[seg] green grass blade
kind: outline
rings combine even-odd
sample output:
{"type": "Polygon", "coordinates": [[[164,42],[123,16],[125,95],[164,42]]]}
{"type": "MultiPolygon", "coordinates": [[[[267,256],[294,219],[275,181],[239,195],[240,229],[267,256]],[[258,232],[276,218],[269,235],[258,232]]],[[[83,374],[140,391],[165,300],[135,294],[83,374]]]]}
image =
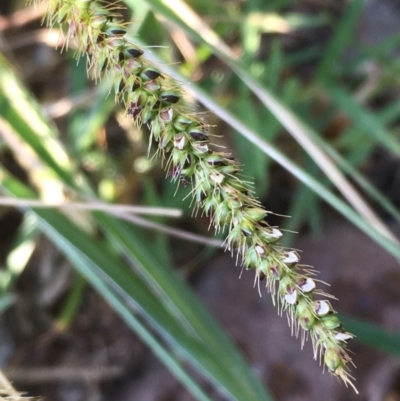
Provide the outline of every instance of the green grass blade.
{"type": "MultiPolygon", "coordinates": [[[[68,220],[65,216],[53,210],[33,209],[36,214],[45,222],[52,227],[53,234],[48,237],[52,240],[55,236],[54,232],[78,250],[84,260],[89,260],[91,264],[97,266],[97,273],[107,282],[124,298],[127,303],[136,305],[149,323],[177,352],[193,365],[204,376],[210,381],[222,392],[229,395],[229,399],[241,401],[254,400],[272,400],[244,364],[239,365],[240,358],[236,352],[232,354],[221,351],[226,349],[226,344],[220,342],[219,347],[219,353],[214,352],[218,346],[202,340],[197,332],[203,333],[207,331],[208,326],[201,328],[201,323],[196,325],[196,330],[190,330],[188,325],[180,318],[176,319],[176,313],[182,313],[174,306],[172,301],[166,302],[166,291],[161,287],[155,288],[153,284],[134,274],[128,266],[122,263],[118,255],[114,253],[106,242],[102,244],[91,238],[68,220]],[[247,369],[247,373],[240,376],[247,369]]],[[[32,198],[33,194],[20,183],[3,172],[2,177],[2,185],[9,192],[20,197],[28,197],[32,198]]],[[[142,272],[156,270],[150,264],[140,265],[147,261],[136,259],[131,261],[142,272]]],[[[189,311],[194,316],[198,313],[200,317],[205,312],[199,308],[189,311]]],[[[179,283],[178,290],[182,295],[190,290],[182,290],[183,283],[179,283]]],[[[192,308],[196,306],[189,298],[185,300],[192,308]]],[[[141,257],[146,259],[146,252],[143,247],[141,257]]],[[[216,330],[216,323],[211,323],[209,328],[216,330]]],[[[221,333],[219,337],[228,342],[230,341],[221,333]]],[[[170,271],[169,280],[173,277],[170,271]]],[[[109,216],[105,218],[114,221],[109,216]]]]}
{"type": "MultiPolygon", "coordinates": [[[[96,263],[102,273],[106,273],[107,277],[112,280],[118,291],[124,293],[123,297],[139,306],[151,320],[152,326],[156,328],[160,335],[179,350],[180,354],[184,354],[199,371],[215,384],[217,388],[230,395],[232,399],[243,400],[267,400],[267,397],[253,397],[252,394],[246,394],[248,398],[244,398],[244,389],[241,384],[233,380],[229,370],[224,369],[226,358],[216,360],[210,352],[208,344],[201,342],[194,336],[198,333],[187,332],[187,325],[182,325],[182,320],[176,321],[172,320],[170,308],[166,306],[165,297],[160,297],[159,292],[155,291],[157,295],[152,295],[154,288],[150,292],[139,279],[133,279],[127,272],[123,272],[121,267],[106,253],[94,248],[95,244],[84,246],[83,238],[79,238],[74,227],[75,236],[73,240],[75,248],[80,246],[82,253],[96,263]],[[90,248],[98,254],[90,256],[90,248]]],[[[58,233],[65,232],[66,221],[62,221],[62,227],[56,227],[58,233]]],[[[72,232],[64,235],[71,242],[72,232]]]]}
{"type": "Polygon", "coordinates": [[[328,85],[326,88],[332,100],[338,108],[351,118],[353,124],[366,134],[368,134],[368,139],[382,146],[389,152],[397,156],[400,156],[400,144],[399,140],[386,130],[383,124],[370,112],[366,110],[342,88],[337,85],[328,85]]]}
{"type": "Polygon", "coordinates": [[[0,315],[5,311],[14,303],[14,299],[12,295],[7,293],[5,294],[0,294],[0,315]]]}
{"type": "Polygon", "coordinates": [[[74,321],[76,317],[80,307],[83,297],[88,286],[88,283],[82,275],[75,275],[75,280],[70,291],[69,291],[67,299],[64,304],[56,320],[55,325],[59,331],[65,331],[74,321]]]}
{"type": "MultiPolygon", "coordinates": [[[[179,13],[164,0],[148,0],[147,3],[175,23],[193,38],[210,47],[216,55],[226,62],[232,69],[274,114],[280,121],[302,144],[306,151],[314,150],[312,154],[317,156],[320,161],[319,165],[329,177],[351,201],[363,215],[365,220],[360,221],[360,217],[355,213],[343,202],[330,191],[315,181],[311,176],[294,164],[272,145],[268,144],[247,126],[219,105],[213,99],[198,88],[192,85],[188,89],[197,99],[230,125],[283,166],[294,175],[315,191],[342,214],[365,232],[392,254],[399,255],[398,247],[395,242],[397,241],[385,225],[375,214],[335,166],[310,139],[309,131],[312,131],[305,124],[257,81],[249,75],[246,68],[231,56],[230,50],[207,25],[200,21],[196,15],[181,2],[181,9],[179,13]]],[[[169,73],[179,80],[184,81],[184,77],[169,68],[165,68],[169,73]]],[[[128,5],[133,0],[124,0],[128,5]]],[[[150,56],[155,59],[154,55],[150,56]]]]}
{"type": "Polygon", "coordinates": [[[388,354],[400,357],[400,335],[383,329],[374,324],[358,319],[344,315],[341,312],[339,315],[341,320],[348,330],[356,336],[356,340],[375,349],[388,353],[388,354]]]}
{"type": "Polygon", "coordinates": [[[397,50],[400,43],[400,33],[396,33],[382,40],[378,43],[366,47],[362,45],[358,50],[358,54],[355,55],[355,59],[351,61],[342,67],[342,73],[345,77],[345,75],[352,75],[356,71],[364,64],[368,62],[372,59],[384,65],[386,63],[393,60],[393,55],[397,50]]]}
{"type": "MultiPolygon", "coordinates": [[[[138,305],[151,326],[174,347],[175,351],[181,354],[219,389],[229,395],[229,399],[242,400],[272,400],[242,360],[240,365],[237,351],[226,355],[224,344],[220,343],[219,358],[211,353],[211,349],[217,350],[217,345],[210,346],[205,342],[199,340],[199,336],[187,331],[187,325],[182,325],[183,320],[176,318],[177,309],[172,301],[166,304],[158,296],[166,291],[155,291],[149,283],[138,277],[116,256],[109,244],[101,244],[79,229],[61,214],[53,210],[36,209],[35,213],[50,224],[57,233],[79,251],[92,265],[97,266],[102,277],[114,286],[118,293],[123,295],[126,301],[138,305]],[[224,362],[234,360],[236,364],[225,364],[224,362]],[[242,374],[240,378],[237,372],[241,369],[242,374]]],[[[66,185],[74,185],[74,171],[65,151],[56,139],[55,128],[40,114],[40,110],[35,101],[24,88],[4,60],[4,68],[0,72],[0,103],[6,106],[6,112],[3,116],[24,142],[30,146],[40,165],[66,185]],[[8,79],[18,87],[17,95],[30,100],[23,104],[25,109],[18,108],[11,99],[12,95],[6,87],[10,83],[8,79]],[[40,132],[35,131],[41,127],[45,129],[49,139],[41,140],[40,132]],[[37,123],[29,125],[31,113],[35,113],[37,123]],[[68,163],[63,167],[60,154],[64,155],[68,163]],[[51,152],[55,143],[57,147],[57,152],[51,152]]],[[[33,194],[17,181],[8,179],[5,170],[1,174],[2,185],[6,186],[8,191],[22,197],[34,198],[33,194]]],[[[82,188],[75,186],[76,194],[83,196],[91,190],[87,187],[82,188]]],[[[206,326],[201,329],[198,321],[198,330],[206,333],[206,326]]],[[[146,267],[142,266],[138,262],[139,270],[146,271],[146,267]]],[[[219,338],[229,341],[222,333],[219,338]]],[[[198,312],[195,308],[191,312],[193,316],[198,312]]],[[[180,288],[181,282],[176,291],[185,292],[180,288]]],[[[216,322],[210,327],[216,327],[216,322]]],[[[234,347],[230,345],[231,352],[234,347]]],[[[187,305],[192,304],[187,300],[187,305]]]]}
{"type": "Polygon", "coordinates": [[[68,157],[63,149],[54,136],[53,124],[47,119],[35,100],[24,87],[5,58],[0,53],[0,102],[1,118],[5,120],[38,155],[68,186],[76,187],[72,172],[72,165],[68,157]]]}
{"type": "MultiPolygon", "coordinates": [[[[365,220],[341,199],[325,186],[286,156],[274,146],[266,142],[259,133],[254,131],[225,108],[215,101],[213,97],[209,95],[197,86],[193,84],[186,90],[198,99],[201,103],[233,128],[239,132],[251,142],[273,159],[311,189],[353,224],[370,237],[384,249],[398,259],[400,259],[400,249],[398,245],[379,232],[375,227],[365,220]]],[[[181,81],[185,81],[184,77],[168,66],[164,66],[164,71],[181,81]]],[[[161,63],[163,61],[151,55],[151,59],[161,63]]]]}
{"type": "Polygon", "coordinates": [[[142,240],[132,232],[126,224],[103,214],[95,214],[107,233],[111,233],[114,239],[118,241],[124,253],[129,256],[136,266],[141,266],[139,273],[159,295],[163,302],[173,305],[173,313],[183,326],[198,337],[206,344],[209,352],[222,361],[224,366],[230,366],[231,380],[235,381],[243,393],[250,399],[265,399],[266,395],[264,390],[260,384],[250,372],[245,363],[229,339],[218,327],[201,305],[168,264],[164,263],[161,265],[151,254],[142,240]]]}
{"type": "Polygon", "coordinates": [[[388,212],[393,218],[400,222],[400,212],[388,198],[373,185],[361,174],[355,169],[351,163],[350,163],[335,150],[335,148],[326,141],[320,136],[311,133],[313,139],[343,170],[373,199],[379,203],[382,208],[388,212]]]}
{"type": "Polygon", "coordinates": [[[364,4],[364,0],[352,0],[349,4],[347,9],[339,24],[335,28],[333,37],[330,42],[325,51],[317,72],[317,79],[323,81],[327,81],[334,75],[335,69],[341,62],[340,57],[352,38],[357,22],[360,17],[364,4]]]}
{"type": "MultiPolygon", "coordinates": [[[[51,212],[52,216],[47,215],[47,219],[42,217],[42,229],[52,241],[63,252],[66,257],[72,264],[110,304],[123,319],[136,333],[141,339],[152,351],[168,368],[175,377],[182,382],[190,393],[198,400],[205,401],[212,401],[191,376],[187,372],[181,361],[158,340],[133,312],[131,308],[127,306],[126,300],[121,297],[116,290],[111,288],[98,272],[102,268],[92,261],[89,257],[70,242],[68,237],[61,235],[58,225],[55,221],[54,216],[55,212],[51,212]]],[[[65,226],[65,221],[60,223],[65,226]]]]}

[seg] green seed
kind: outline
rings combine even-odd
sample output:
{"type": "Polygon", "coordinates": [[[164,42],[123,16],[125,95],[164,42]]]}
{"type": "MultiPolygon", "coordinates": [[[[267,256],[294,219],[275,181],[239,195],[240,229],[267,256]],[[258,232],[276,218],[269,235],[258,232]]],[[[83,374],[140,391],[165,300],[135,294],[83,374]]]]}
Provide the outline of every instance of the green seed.
{"type": "Polygon", "coordinates": [[[174,122],[174,128],[178,131],[185,131],[193,122],[193,120],[185,116],[179,115],[174,122]]]}
{"type": "Polygon", "coordinates": [[[324,358],[324,362],[330,371],[334,373],[343,363],[340,355],[336,350],[332,348],[328,348],[325,352],[324,358]]]}
{"type": "Polygon", "coordinates": [[[105,15],[100,15],[93,15],[90,21],[90,25],[94,28],[102,30],[105,26],[105,25],[108,21],[108,19],[105,15]]]}
{"type": "Polygon", "coordinates": [[[255,221],[260,221],[264,219],[267,213],[265,209],[257,207],[253,207],[255,208],[245,208],[243,211],[246,216],[247,217],[252,220],[255,221]]]}
{"type": "Polygon", "coordinates": [[[107,43],[108,45],[117,49],[123,48],[126,43],[126,42],[124,39],[120,38],[111,38],[111,39],[107,41],[107,43]]]}
{"type": "Polygon", "coordinates": [[[308,330],[312,329],[315,324],[316,319],[313,313],[309,304],[302,298],[296,307],[296,315],[298,318],[301,325],[304,330],[308,330]]]}
{"type": "MultiPolygon", "coordinates": [[[[149,81],[145,83],[144,86],[148,91],[153,93],[158,92],[161,88],[161,84],[156,81],[149,81]]],[[[159,101],[158,104],[159,102],[158,106],[160,106],[161,105],[159,101]]]]}
{"type": "Polygon", "coordinates": [[[339,319],[336,315],[330,314],[332,315],[328,315],[321,318],[321,321],[325,327],[331,330],[338,328],[341,326],[341,323],[339,319]]]}

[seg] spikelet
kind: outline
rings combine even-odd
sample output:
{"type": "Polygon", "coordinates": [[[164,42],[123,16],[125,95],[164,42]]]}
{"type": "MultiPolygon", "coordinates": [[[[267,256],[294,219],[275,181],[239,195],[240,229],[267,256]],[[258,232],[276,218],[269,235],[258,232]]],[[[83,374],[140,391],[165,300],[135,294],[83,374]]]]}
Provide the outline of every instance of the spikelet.
{"type": "Polygon", "coordinates": [[[315,359],[319,359],[330,372],[355,389],[348,371],[352,362],[346,350],[346,342],[354,337],[344,330],[329,301],[330,295],[316,288],[315,271],[299,264],[299,255],[294,251],[283,248],[277,244],[283,233],[266,222],[267,212],[253,195],[252,185],[240,178],[241,164],[228,154],[214,150],[210,140],[210,128],[193,113],[183,99],[181,85],[157,69],[143,57],[145,51],[126,37],[126,24],[119,20],[116,5],[106,7],[102,2],[89,0],[50,0],[47,15],[48,25],[61,24],[67,28],[67,43],[73,39],[77,48],[77,58],[86,55],[88,69],[97,80],[107,76],[113,82],[116,100],[125,104],[127,113],[138,126],[147,125],[151,133],[150,143],[156,141],[159,154],[167,161],[166,166],[173,181],[185,186],[191,184],[195,212],[200,211],[209,217],[211,225],[218,231],[227,228],[228,234],[225,243],[226,249],[237,254],[237,259],[247,269],[254,269],[257,284],[264,280],[280,313],[286,312],[294,334],[301,335],[302,345],[308,337],[312,341],[315,359]]]}

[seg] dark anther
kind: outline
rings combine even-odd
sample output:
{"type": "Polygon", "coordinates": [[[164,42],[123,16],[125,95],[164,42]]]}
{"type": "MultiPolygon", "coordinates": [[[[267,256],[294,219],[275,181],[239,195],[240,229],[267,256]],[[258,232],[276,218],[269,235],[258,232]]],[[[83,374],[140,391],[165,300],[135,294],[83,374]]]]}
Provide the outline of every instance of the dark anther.
{"type": "Polygon", "coordinates": [[[192,138],[197,141],[204,141],[208,140],[208,135],[205,134],[201,132],[197,131],[192,131],[189,133],[192,138]]]}
{"type": "Polygon", "coordinates": [[[123,35],[125,35],[126,31],[126,30],[118,28],[113,28],[109,30],[108,33],[116,36],[123,35]]]}
{"type": "Polygon", "coordinates": [[[183,167],[183,169],[185,169],[191,166],[191,158],[189,154],[185,160],[183,167]]]}
{"type": "Polygon", "coordinates": [[[177,103],[180,99],[180,96],[176,94],[170,93],[164,93],[160,95],[160,97],[162,100],[167,102],[171,104],[177,103]]]}
{"type": "Polygon", "coordinates": [[[266,277],[266,275],[262,272],[260,272],[259,275],[259,281],[263,281],[266,277]]]}
{"type": "Polygon", "coordinates": [[[136,79],[135,80],[133,84],[131,89],[133,90],[131,91],[134,91],[140,88],[140,80],[136,79]]]}
{"type": "Polygon", "coordinates": [[[119,62],[123,61],[125,58],[124,54],[122,53],[124,52],[119,52],[118,59],[119,62]]]}
{"type": "Polygon", "coordinates": [[[161,76],[161,74],[160,72],[155,70],[148,69],[143,72],[145,76],[151,80],[157,79],[157,78],[161,76]]]}
{"type": "Polygon", "coordinates": [[[142,49],[133,48],[130,48],[126,49],[126,51],[131,57],[136,58],[141,57],[139,56],[143,55],[144,51],[140,50],[142,49]]]}
{"type": "Polygon", "coordinates": [[[162,103],[158,100],[157,100],[154,105],[152,109],[154,110],[158,110],[160,108],[161,104],[162,103]]]}
{"type": "Polygon", "coordinates": [[[104,61],[103,65],[101,67],[101,72],[103,72],[107,67],[108,63],[108,59],[107,57],[104,61]]]}
{"type": "Polygon", "coordinates": [[[226,165],[224,161],[225,160],[207,160],[207,163],[212,166],[221,166],[226,165]]]}
{"type": "Polygon", "coordinates": [[[104,41],[104,37],[105,38],[103,34],[101,33],[97,36],[96,43],[98,44],[104,41]]]}
{"type": "Polygon", "coordinates": [[[199,195],[200,201],[204,201],[208,196],[203,190],[201,193],[200,191],[200,197],[199,195]]]}
{"type": "Polygon", "coordinates": [[[122,80],[121,80],[119,85],[118,92],[122,92],[125,87],[126,86],[124,81],[122,80]]]}

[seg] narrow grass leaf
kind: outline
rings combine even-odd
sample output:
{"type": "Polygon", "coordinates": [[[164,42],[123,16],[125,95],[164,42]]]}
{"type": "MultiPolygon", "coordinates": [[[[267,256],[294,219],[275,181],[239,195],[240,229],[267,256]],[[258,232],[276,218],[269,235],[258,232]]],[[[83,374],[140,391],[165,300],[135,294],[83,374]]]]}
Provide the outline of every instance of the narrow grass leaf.
{"type": "Polygon", "coordinates": [[[190,375],[180,359],[176,355],[176,350],[171,351],[160,342],[135,314],[127,302],[126,297],[121,297],[120,293],[111,286],[99,272],[101,272],[101,267],[95,263],[82,251],[71,243],[68,237],[61,235],[53,216],[42,219],[42,229],[58,248],[63,252],[65,256],[71,263],[91,284],[109,303],[121,317],[136,333],[141,339],[152,351],[168,368],[175,377],[182,382],[190,393],[198,400],[205,401],[211,401],[196,381],[190,375]]]}
{"type": "MultiPolygon", "coordinates": [[[[375,214],[330,160],[324,154],[319,147],[310,141],[309,134],[310,128],[288,109],[256,80],[248,74],[246,68],[231,55],[231,51],[207,25],[199,19],[187,5],[180,1],[183,8],[178,15],[174,8],[166,4],[165,0],[147,0],[150,5],[156,10],[169,18],[191,36],[200,42],[208,45],[221,59],[225,61],[281,122],[313,157],[318,155],[319,165],[329,177],[341,190],[351,203],[369,222],[365,221],[359,222],[360,218],[355,214],[351,217],[352,211],[348,210],[344,212],[343,204],[337,209],[359,227],[364,226],[363,230],[386,249],[399,254],[395,244],[396,240],[385,225],[375,214]]],[[[197,99],[207,107],[263,150],[298,178],[309,185],[311,177],[303,170],[296,166],[272,145],[268,144],[244,124],[239,121],[197,87],[191,85],[187,92],[194,94],[197,99]]],[[[336,207],[339,199],[324,187],[319,193],[323,198],[336,207]]],[[[164,69],[177,79],[184,82],[186,79],[169,67],[164,69]]],[[[321,186],[315,182],[311,184],[314,189],[321,186]]],[[[124,0],[128,4],[133,0],[124,0]]],[[[153,55],[151,55],[153,60],[158,59],[153,55]]]]}
{"type": "Polygon", "coordinates": [[[223,362],[224,366],[229,366],[230,373],[236,382],[251,399],[262,399],[266,397],[265,391],[248,369],[243,359],[227,337],[218,327],[201,305],[168,264],[164,263],[162,265],[152,257],[145,244],[139,237],[134,235],[127,225],[103,214],[97,214],[97,218],[103,226],[105,231],[113,235],[114,240],[117,240],[125,254],[128,255],[138,269],[138,273],[146,280],[164,302],[174,305],[176,319],[180,320],[181,324],[198,337],[206,344],[210,353],[223,362]]]}
{"type": "Polygon", "coordinates": [[[53,124],[47,119],[35,100],[29,93],[20,81],[11,67],[4,57],[0,53],[0,100],[1,118],[8,122],[27,144],[32,147],[42,160],[62,178],[64,182],[72,187],[76,186],[72,171],[72,165],[65,152],[54,136],[53,124]]]}
{"type": "Polygon", "coordinates": [[[329,85],[326,88],[332,100],[338,108],[346,114],[353,122],[353,124],[368,135],[368,139],[384,147],[388,152],[400,157],[400,144],[399,140],[386,130],[383,124],[369,111],[362,106],[349,94],[342,88],[337,85],[333,86],[329,85]]]}
{"type": "MultiPolygon", "coordinates": [[[[214,353],[213,346],[201,340],[197,332],[188,329],[188,324],[182,324],[182,319],[176,320],[175,313],[171,314],[170,301],[166,303],[165,291],[154,290],[154,286],[148,286],[125,265],[121,264],[119,257],[113,253],[107,244],[100,244],[81,231],[64,216],[53,210],[33,209],[38,216],[52,226],[57,233],[79,250],[83,257],[88,259],[99,268],[98,274],[111,285],[131,303],[139,307],[146,318],[162,337],[175,347],[183,355],[206,377],[218,388],[225,393],[230,395],[230,399],[241,401],[254,400],[272,400],[252,375],[250,371],[238,380],[238,369],[244,369],[231,363],[232,354],[214,353]],[[252,380],[248,381],[249,376],[252,380]]],[[[22,184],[3,173],[2,185],[9,191],[13,189],[15,195],[20,197],[33,196],[22,184]]],[[[155,271],[152,266],[140,266],[141,260],[136,259],[132,262],[143,272],[147,269],[155,271]]],[[[206,313],[196,310],[191,310],[191,314],[206,313]]],[[[206,332],[211,329],[205,326],[200,332],[206,332]]],[[[193,302],[187,299],[187,304],[193,306],[193,302]]],[[[235,362],[240,359],[233,353],[235,362]]],[[[224,349],[225,345],[221,343],[219,349],[224,349]]],[[[185,291],[179,286],[180,294],[185,291]]],[[[143,257],[146,257],[146,252],[143,248],[143,257]]],[[[221,332],[220,336],[229,342],[221,332]]],[[[210,326],[216,328],[215,324],[210,326]]],[[[114,221],[107,216],[109,220],[114,221]]]]}
{"type": "Polygon", "coordinates": [[[379,327],[378,325],[348,316],[341,313],[339,315],[341,320],[350,331],[355,334],[356,340],[375,349],[382,351],[395,356],[400,357],[400,333],[390,332],[379,327]]]}
{"type": "Polygon", "coordinates": [[[360,17],[364,4],[364,0],[354,0],[348,3],[348,7],[344,15],[340,20],[339,24],[335,27],[333,36],[324,53],[322,60],[319,65],[317,72],[317,79],[321,81],[327,81],[333,76],[338,65],[341,65],[340,57],[348,44],[353,35],[357,22],[360,17]]]}
{"type": "Polygon", "coordinates": [[[14,302],[14,298],[11,294],[7,293],[0,295],[0,315],[8,309],[14,302]]]}
{"type": "MultiPolygon", "coordinates": [[[[249,128],[247,124],[240,120],[217,102],[211,95],[209,95],[197,86],[193,84],[186,88],[187,92],[191,94],[210,110],[233,128],[239,132],[255,145],[315,192],[329,204],[357,227],[369,236],[384,249],[398,259],[400,259],[400,250],[397,244],[378,231],[376,227],[372,225],[364,219],[341,199],[325,186],[286,156],[273,145],[265,141],[259,133],[249,128]]],[[[175,70],[165,65],[163,70],[181,82],[185,82],[185,78],[175,70]]],[[[149,59],[158,62],[163,62],[153,54],[149,59]]]]}

